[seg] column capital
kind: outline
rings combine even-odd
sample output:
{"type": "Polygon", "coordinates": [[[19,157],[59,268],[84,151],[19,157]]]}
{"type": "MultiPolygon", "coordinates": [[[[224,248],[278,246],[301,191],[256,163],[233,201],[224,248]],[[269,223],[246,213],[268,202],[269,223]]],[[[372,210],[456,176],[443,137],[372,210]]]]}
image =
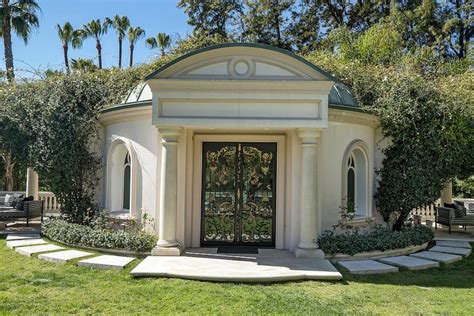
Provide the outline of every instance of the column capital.
{"type": "Polygon", "coordinates": [[[307,128],[302,128],[297,130],[297,134],[298,136],[301,140],[303,145],[307,144],[308,145],[317,145],[318,143],[318,138],[320,138],[322,134],[321,130],[317,129],[307,128]]]}
{"type": "Polygon", "coordinates": [[[178,139],[182,132],[183,128],[179,127],[157,127],[158,131],[163,141],[163,143],[176,143],[178,139]]]}

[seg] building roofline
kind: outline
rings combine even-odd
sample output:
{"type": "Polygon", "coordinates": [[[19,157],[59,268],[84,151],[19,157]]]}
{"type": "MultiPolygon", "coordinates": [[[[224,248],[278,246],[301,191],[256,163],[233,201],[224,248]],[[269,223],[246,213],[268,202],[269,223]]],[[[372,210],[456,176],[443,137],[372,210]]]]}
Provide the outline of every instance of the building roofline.
{"type": "Polygon", "coordinates": [[[323,75],[328,80],[336,82],[340,82],[338,79],[314,64],[302,57],[293,53],[293,52],[277,47],[259,43],[224,43],[222,44],[217,44],[194,50],[172,60],[151,73],[145,77],[145,81],[152,79],[155,76],[168,68],[181,61],[188,58],[201,53],[218,49],[232,47],[247,47],[263,49],[269,50],[281,53],[291,57],[303,63],[312,68],[323,75]]]}

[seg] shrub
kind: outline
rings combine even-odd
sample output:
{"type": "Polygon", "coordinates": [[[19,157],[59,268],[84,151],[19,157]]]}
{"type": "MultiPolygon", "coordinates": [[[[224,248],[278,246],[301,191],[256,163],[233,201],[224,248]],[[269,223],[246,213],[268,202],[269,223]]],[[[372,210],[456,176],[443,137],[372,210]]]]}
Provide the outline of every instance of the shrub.
{"type": "Polygon", "coordinates": [[[332,254],[341,253],[351,255],[362,252],[379,251],[383,251],[393,249],[398,249],[416,245],[420,245],[433,239],[433,233],[428,227],[417,226],[412,228],[404,228],[400,231],[393,231],[388,228],[384,228],[380,227],[371,232],[361,232],[357,230],[348,231],[341,234],[337,234],[333,231],[325,231],[318,239],[319,247],[326,253],[332,254]]]}
{"type": "Polygon", "coordinates": [[[68,244],[88,247],[114,249],[119,249],[140,252],[150,251],[155,245],[157,240],[156,236],[143,232],[131,232],[119,231],[96,228],[79,224],[69,223],[62,219],[52,219],[45,222],[42,227],[42,234],[50,239],[68,244]]]}

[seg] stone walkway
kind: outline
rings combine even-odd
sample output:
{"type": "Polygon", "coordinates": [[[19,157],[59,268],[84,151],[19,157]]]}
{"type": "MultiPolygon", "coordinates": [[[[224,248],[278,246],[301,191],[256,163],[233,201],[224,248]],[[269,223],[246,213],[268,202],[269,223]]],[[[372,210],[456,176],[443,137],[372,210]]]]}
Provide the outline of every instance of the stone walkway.
{"type": "Polygon", "coordinates": [[[448,264],[459,260],[470,255],[472,250],[470,245],[467,241],[451,240],[436,240],[436,245],[428,250],[412,254],[408,256],[398,256],[383,258],[375,260],[340,261],[338,264],[353,274],[377,274],[398,272],[400,268],[411,270],[419,270],[428,269],[434,267],[439,267],[440,264],[448,264]]]}
{"type": "MultiPolygon", "coordinates": [[[[135,277],[175,277],[189,279],[216,281],[247,282],[268,282],[309,279],[314,280],[337,280],[342,279],[342,274],[327,260],[322,260],[295,258],[289,251],[270,249],[259,249],[259,254],[218,254],[216,248],[198,248],[187,250],[183,256],[175,257],[164,257],[150,256],[146,258],[131,271],[131,275],[135,277]]],[[[423,270],[458,261],[470,255],[472,251],[471,246],[467,241],[450,239],[446,240],[437,239],[435,246],[427,250],[405,256],[395,256],[371,260],[339,261],[338,265],[353,274],[368,274],[391,273],[399,272],[400,268],[411,270],[423,270]]],[[[81,250],[67,249],[44,240],[36,233],[12,233],[7,236],[7,246],[22,255],[29,256],[36,256],[40,259],[56,263],[64,264],[73,261],[78,266],[100,269],[122,269],[136,258],[112,255],[101,255],[81,250]]]]}
{"type": "Polygon", "coordinates": [[[83,259],[77,262],[77,266],[83,266],[91,268],[104,269],[122,269],[136,258],[111,255],[99,255],[84,251],[68,249],[57,245],[51,244],[40,238],[39,233],[12,233],[7,236],[7,247],[13,249],[20,254],[27,256],[31,256],[38,255],[38,258],[47,261],[64,264],[76,260],[83,259]]]}

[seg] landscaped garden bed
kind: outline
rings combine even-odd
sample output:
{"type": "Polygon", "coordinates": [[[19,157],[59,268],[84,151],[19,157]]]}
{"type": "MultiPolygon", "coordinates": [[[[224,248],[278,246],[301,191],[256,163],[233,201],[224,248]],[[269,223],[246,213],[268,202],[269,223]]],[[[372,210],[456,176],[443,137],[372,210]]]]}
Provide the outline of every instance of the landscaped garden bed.
{"type": "Polygon", "coordinates": [[[319,237],[318,242],[321,249],[327,254],[329,258],[342,258],[347,259],[351,257],[360,258],[376,257],[383,252],[385,256],[389,253],[396,251],[398,255],[410,253],[426,248],[427,245],[434,237],[433,233],[428,227],[417,226],[416,227],[404,228],[400,231],[394,231],[390,229],[380,227],[370,232],[362,232],[358,230],[352,230],[339,234],[333,231],[326,231],[319,237]]]}
{"type": "Polygon", "coordinates": [[[79,224],[69,223],[62,219],[52,219],[43,223],[41,232],[44,236],[52,240],[69,245],[91,248],[121,250],[141,253],[150,251],[156,244],[156,236],[140,231],[123,231],[110,229],[98,228],[79,224]]]}

